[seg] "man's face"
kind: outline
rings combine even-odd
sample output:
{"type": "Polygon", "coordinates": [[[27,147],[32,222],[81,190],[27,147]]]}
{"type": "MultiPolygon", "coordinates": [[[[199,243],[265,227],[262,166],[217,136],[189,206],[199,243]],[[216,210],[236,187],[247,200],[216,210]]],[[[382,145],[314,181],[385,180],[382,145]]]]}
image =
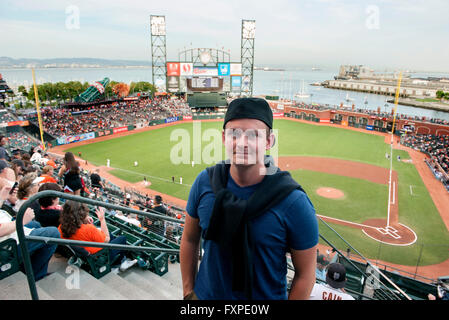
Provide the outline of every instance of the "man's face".
{"type": "Polygon", "coordinates": [[[263,163],[265,151],[271,147],[272,136],[269,132],[269,127],[262,121],[255,119],[236,119],[227,122],[225,129],[223,132],[222,139],[225,146],[227,156],[231,160],[232,164],[238,165],[249,166],[259,163],[263,163]]]}
{"type": "MultiPolygon", "coordinates": [[[[5,168],[2,172],[0,176],[0,189],[4,187],[4,186],[8,186],[12,187],[14,184],[16,180],[15,179],[15,175],[14,171],[10,168],[5,168]]],[[[9,195],[8,199],[11,204],[15,204],[17,200],[17,186],[13,191],[13,193],[9,195]]]]}

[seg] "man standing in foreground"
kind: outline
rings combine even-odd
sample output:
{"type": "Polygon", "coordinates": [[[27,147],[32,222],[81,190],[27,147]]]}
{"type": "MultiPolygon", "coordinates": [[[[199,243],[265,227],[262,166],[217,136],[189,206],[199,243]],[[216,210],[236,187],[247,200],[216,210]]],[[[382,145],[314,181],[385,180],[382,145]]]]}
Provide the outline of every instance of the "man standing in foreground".
{"type": "Polygon", "coordinates": [[[191,188],[187,206],[187,212],[180,250],[180,257],[184,299],[230,300],[235,299],[308,299],[315,282],[316,254],[316,246],[318,242],[318,226],[314,208],[303,189],[293,180],[288,172],[279,170],[265,153],[274,144],[274,135],[271,131],[273,122],[273,114],[266,100],[255,98],[242,98],[232,101],[228,108],[224,121],[222,138],[229,160],[208,168],[200,173],[191,188]],[[295,270],[290,292],[287,294],[287,266],[286,255],[289,251],[295,270]],[[204,240],[204,254],[198,271],[199,243],[201,236],[204,240]]]}

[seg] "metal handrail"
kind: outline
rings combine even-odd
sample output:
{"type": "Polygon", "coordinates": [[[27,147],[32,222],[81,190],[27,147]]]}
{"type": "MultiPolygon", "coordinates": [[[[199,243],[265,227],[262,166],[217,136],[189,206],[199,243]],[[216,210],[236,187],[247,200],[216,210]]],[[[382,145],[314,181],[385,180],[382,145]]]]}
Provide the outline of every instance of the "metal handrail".
{"type": "Polygon", "coordinates": [[[25,236],[24,232],[23,217],[26,210],[34,201],[44,197],[56,197],[80,202],[109,209],[117,210],[144,216],[149,217],[153,217],[181,224],[185,221],[174,218],[168,217],[155,213],[138,211],[132,208],[124,207],[83,197],[55,191],[49,190],[45,190],[37,193],[33,195],[22,204],[17,214],[16,221],[16,229],[28,283],[32,299],[35,300],[39,299],[37,291],[29,253],[26,245],[26,241],[44,242],[47,243],[69,245],[79,245],[84,246],[137,251],[154,252],[179,253],[178,249],[159,248],[116,244],[70,240],[46,237],[32,236],[25,236]]]}

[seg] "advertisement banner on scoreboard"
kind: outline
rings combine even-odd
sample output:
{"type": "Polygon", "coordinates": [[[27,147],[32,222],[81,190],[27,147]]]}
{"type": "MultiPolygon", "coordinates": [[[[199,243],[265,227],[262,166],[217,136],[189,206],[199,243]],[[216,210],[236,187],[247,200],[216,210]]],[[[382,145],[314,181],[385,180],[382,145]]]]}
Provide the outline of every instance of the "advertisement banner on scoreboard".
{"type": "Polygon", "coordinates": [[[180,68],[180,63],[178,62],[167,62],[167,76],[180,76],[181,71],[180,68]]]}
{"type": "Polygon", "coordinates": [[[230,63],[218,63],[218,76],[229,76],[230,74],[230,63]]]}
{"type": "Polygon", "coordinates": [[[233,76],[241,76],[242,74],[242,67],[241,63],[230,63],[230,75],[233,76]]]}
{"type": "Polygon", "coordinates": [[[180,83],[180,77],[172,76],[167,76],[167,90],[170,92],[177,92],[179,91],[180,83]]]}
{"type": "Polygon", "coordinates": [[[192,76],[193,74],[193,63],[180,63],[180,76],[192,76]]]}
{"type": "Polygon", "coordinates": [[[231,79],[231,88],[233,89],[240,88],[241,86],[241,77],[239,76],[232,76],[231,79]]]}
{"type": "Polygon", "coordinates": [[[193,76],[218,76],[218,71],[217,67],[194,67],[193,70],[193,76]]]}

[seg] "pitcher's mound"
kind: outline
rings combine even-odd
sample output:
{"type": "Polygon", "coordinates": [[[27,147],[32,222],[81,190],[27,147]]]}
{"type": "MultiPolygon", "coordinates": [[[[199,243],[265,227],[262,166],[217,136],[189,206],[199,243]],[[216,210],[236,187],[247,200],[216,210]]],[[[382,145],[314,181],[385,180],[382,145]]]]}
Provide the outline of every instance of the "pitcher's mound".
{"type": "Polygon", "coordinates": [[[327,187],[317,188],[316,192],[318,195],[326,198],[335,199],[340,199],[344,198],[344,192],[338,189],[327,187]]]}

